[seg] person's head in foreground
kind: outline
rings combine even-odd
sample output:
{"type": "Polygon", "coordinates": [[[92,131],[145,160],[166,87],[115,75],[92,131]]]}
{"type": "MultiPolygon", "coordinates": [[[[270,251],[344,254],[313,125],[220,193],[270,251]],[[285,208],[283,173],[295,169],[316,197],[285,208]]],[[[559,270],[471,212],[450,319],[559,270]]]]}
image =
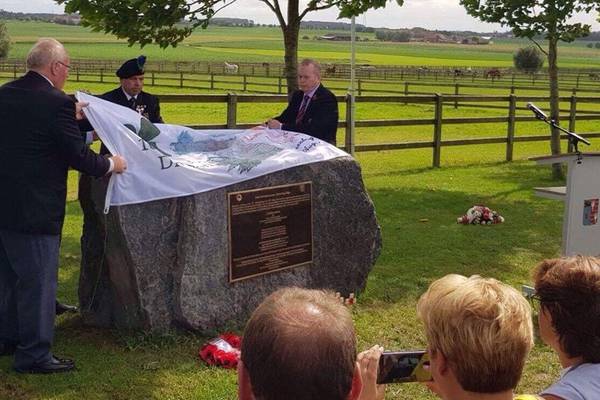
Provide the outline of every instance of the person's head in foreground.
{"type": "Polygon", "coordinates": [[[303,91],[304,93],[308,93],[319,85],[321,80],[321,69],[320,64],[316,61],[312,59],[305,59],[299,64],[298,69],[298,77],[297,75],[299,89],[303,91]]]}
{"type": "Polygon", "coordinates": [[[559,381],[541,393],[545,399],[577,400],[582,399],[600,399],[600,259],[595,257],[576,256],[574,257],[546,260],[537,266],[534,276],[536,294],[534,298],[540,301],[540,308],[538,316],[540,335],[543,341],[558,354],[561,365],[565,369],[559,381]]]}
{"type": "Polygon", "coordinates": [[[70,59],[66,50],[62,44],[56,40],[51,38],[41,38],[36,42],[27,55],[26,63],[28,71],[34,71],[46,77],[52,84],[56,88],[62,90],[69,75],[70,63],[70,59]]]}
{"type": "Polygon", "coordinates": [[[241,360],[238,366],[239,399],[273,400],[277,399],[296,400],[315,400],[319,399],[336,400],[358,399],[362,386],[356,360],[356,339],[351,316],[347,308],[338,302],[332,294],[324,291],[295,288],[285,288],[277,291],[266,298],[253,313],[245,328],[241,351],[241,360]]]}
{"type": "Polygon", "coordinates": [[[120,68],[116,72],[116,74],[119,78],[122,89],[130,96],[136,96],[143,90],[144,78],[146,57],[142,55],[136,58],[128,60],[122,64],[120,68]]]}
{"type": "Polygon", "coordinates": [[[418,301],[417,312],[424,324],[430,359],[430,368],[433,378],[432,387],[441,398],[446,400],[467,399],[512,399],[513,391],[519,382],[526,358],[533,344],[533,335],[530,306],[524,297],[515,289],[494,279],[488,279],[477,276],[465,277],[460,275],[450,274],[432,283],[427,291],[418,301]]]}

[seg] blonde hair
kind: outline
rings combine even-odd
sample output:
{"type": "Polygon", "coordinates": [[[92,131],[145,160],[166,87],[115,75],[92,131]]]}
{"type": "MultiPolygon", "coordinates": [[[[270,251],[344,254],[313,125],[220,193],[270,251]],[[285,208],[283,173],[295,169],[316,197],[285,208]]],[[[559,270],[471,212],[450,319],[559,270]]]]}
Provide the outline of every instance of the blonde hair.
{"type": "Polygon", "coordinates": [[[51,38],[40,38],[31,49],[27,55],[26,64],[28,70],[37,70],[49,66],[52,62],[63,61],[67,58],[67,53],[63,45],[55,39],[51,38]]]}
{"type": "Polygon", "coordinates": [[[432,283],[426,293],[422,295],[417,304],[417,313],[424,324],[430,351],[443,353],[463,390],[479,393],[496,393],[514,389],[519,381],[526,358],[533,345],[533,332],[530,306],[523,296],[513,288],[494,279],[487,279],[476,276],[466,277],[452,273],[432,283]]]}

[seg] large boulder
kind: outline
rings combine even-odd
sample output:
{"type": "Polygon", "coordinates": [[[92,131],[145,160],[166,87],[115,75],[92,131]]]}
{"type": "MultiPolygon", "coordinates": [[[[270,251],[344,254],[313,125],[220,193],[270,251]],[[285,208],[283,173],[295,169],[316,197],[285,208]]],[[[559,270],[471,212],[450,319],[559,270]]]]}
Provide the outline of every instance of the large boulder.
{"type": "Polygon", "coordinates": [[[373,204],[365,190],[359,166],[352,157],[341,157],[327,161],[295,167],[212,191],[189,196],[111,208],[108,216],[102,213],[107,180],[82,176],[80,182],[80,200],[84,213],[84,227],[82,241],[82,264],[79,293],[82,317],[86,323],[97,326],[140,329],[161,332],[178,325],[205,333],[242,326],[256,306],[268,295],[279,288],[289,286],[330,289],[345,294],[362,292],[368,275],[380,252],[381,238],[373,204]],[[227,193],[312,181],[313,263],[229,283],[229,249],[227,193]]]}

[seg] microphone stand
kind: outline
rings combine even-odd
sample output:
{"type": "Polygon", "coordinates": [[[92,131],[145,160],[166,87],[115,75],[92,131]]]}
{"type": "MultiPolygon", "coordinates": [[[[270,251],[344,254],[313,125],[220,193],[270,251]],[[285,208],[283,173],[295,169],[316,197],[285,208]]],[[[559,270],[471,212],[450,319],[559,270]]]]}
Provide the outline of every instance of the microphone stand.
{"type": "Polygon", "coordinates": [[[580,141],[588,145],[592,144],[586,139],[573,132],[571,132],[561,127],[557,124],[555,120],[551,119],[543,118],[539,118],[536,114],[536,118],[561,131],[567,134],[569,144],[571,144],[574,150],[574,152],[577,156],[577,162],[579,165],[582,161],[581,153],[578,149],[578,145],[580,141]]]}

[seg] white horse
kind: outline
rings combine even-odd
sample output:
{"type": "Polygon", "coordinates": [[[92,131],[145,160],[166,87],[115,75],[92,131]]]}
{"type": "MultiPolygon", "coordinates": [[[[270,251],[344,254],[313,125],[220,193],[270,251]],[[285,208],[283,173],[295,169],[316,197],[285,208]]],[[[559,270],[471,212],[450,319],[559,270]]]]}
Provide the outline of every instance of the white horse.
{"type": "Polygon", "coordinates": [[[239,69],[238,65],[234,64],[229,64],[228,62],[224,62],[225,70],[226,73],[230,73],[237,74],[239,69]]]}

